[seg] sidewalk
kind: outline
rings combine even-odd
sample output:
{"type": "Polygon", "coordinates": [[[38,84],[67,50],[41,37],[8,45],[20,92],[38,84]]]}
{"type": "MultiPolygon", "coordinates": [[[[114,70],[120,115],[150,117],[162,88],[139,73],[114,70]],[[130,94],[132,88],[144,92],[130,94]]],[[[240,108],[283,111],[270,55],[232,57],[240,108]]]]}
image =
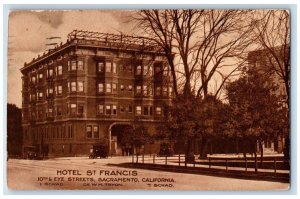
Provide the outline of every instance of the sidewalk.
{"type": "MultiPolygon", "coordinates": [[[[254,158],[247,157],[247,163],[244,158],[232,154],[230,155],[215,155],[211,156],[207,159],[195,159],[194,163],[185,164],[185,157],[182,155],[178,155],[170,157],[159,157],[146,155],[144,156],[139,156],[137,161],[136,155],[132,158],[130,163],[120,164],[120,166],[131,167],[146,169],[159,170],[175,172],[190,173],[210,175],[227,177],[238,178],[242,178],[260,180],[274,181],[285,182],[289,182],[290,174],[289,170],[285,168],[284,163],[282,159],[283,156],[280,154],[275,156],[272,154],[265,156],[266,160],[264,160],[264,168],[258,168],[257,172],[255,172],[254,164],[255,166],[254,158]]],[[[259,157],[258,159],[258,167],[259,165],[259,157]]]]}

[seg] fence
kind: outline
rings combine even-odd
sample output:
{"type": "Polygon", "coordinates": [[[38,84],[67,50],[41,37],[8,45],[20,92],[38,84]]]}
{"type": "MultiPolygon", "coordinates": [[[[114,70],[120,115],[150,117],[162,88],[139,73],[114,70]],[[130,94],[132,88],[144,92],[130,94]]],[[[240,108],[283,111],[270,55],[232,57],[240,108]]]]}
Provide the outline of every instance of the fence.
{"type": "Polygon", "coordinates": [[[212,169],[216,169],[225,170],[226,172],[235,170],[236,171],[242,171],[247,172],[252,170],[252,172],[258,172],[258,170],[265,172],[272,173],[276,175],[280,169],[280,173],[288,173],[289,169],[286,161],[284,161],[282,157],[264,157],[263,164],[259,163],[260,158],[252,158],[248,157],[244,158],[236,158],[228,157],[230,158],[208,157],[207,159],[203,160],[196,159],[196,156],[194,161],[184,161],[186,160],[185,156],[181,154],[172,156],[163,156],[151,155],[147,155],[141,154],[143,155],[132,155],[132,163],[139,164],[162,165],[169,165],[183,167],[190,167],[212,169]]]}

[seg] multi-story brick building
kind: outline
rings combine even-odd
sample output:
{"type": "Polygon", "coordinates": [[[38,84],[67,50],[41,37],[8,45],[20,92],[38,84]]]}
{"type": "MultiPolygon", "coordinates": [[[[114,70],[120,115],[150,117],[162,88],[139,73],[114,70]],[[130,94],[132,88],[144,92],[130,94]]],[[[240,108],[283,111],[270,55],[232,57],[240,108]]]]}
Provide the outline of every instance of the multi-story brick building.
{"type": "MultiPolygon", "coordinates": [[[[121,154],[122,152],[118,144],[118,137],[126,125],[145,125],[150,133],[154,135],[157,125],[163,121],[165,107],[170,101],[172,94],[172,89],[168,72],[168,66],[163,51],[152,40],[145,38],[75,30],[68,35],[67,42],[59,45],[34,59],[29,63],[25,63],[21,70],[23,83],[22,90],[23,101],[22,105],[23,147],[34,146],[46,155],[51,156],[64,156],[87,155],[92,145],[102,140],[109,140],[110,154],[121,154]]],[[[158,150],[157,144],[145,147],[146,152],[152,153],[158,150]]]]}

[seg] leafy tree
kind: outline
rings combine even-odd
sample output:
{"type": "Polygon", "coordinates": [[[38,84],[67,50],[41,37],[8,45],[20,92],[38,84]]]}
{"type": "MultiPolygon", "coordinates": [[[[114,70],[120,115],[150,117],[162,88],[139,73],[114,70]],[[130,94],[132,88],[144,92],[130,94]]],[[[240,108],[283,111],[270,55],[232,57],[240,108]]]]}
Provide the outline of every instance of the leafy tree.
{"type": "MultiPolygon", "coordinates": [[[[263,157],[263,141],[267,138],[273,138],[287,129],[287,125],[288,121],[287,114],[282,113],[286,111],[281,107],[279,99],[276,94],[277,85],[271,82],[270,77],[260,74],[257,70],[247,71],[247,75],[242,76],[241,78],[227,85],[227,97],[232,111],[230,119],[227,123],[227,128],[226,133],[230,135],[245,138],[253,138],[258,142],[261,153],[261,164],[263,157]]],[[[256,157],[256,150],[255,155],[256,157]]]]}
{"type": "Polygon", "coordinates": [[[168,114],[166,118],[166,122],[163,126],[159,127],[158,132],[157,138],[161,140],[168,140],[169,142],[173,142],[181,140],[185,142],[185,155],[189,157],[192,153],[193,146],[195,139],[200,138],[201,142],[200,149],[200,157],[205,158],[207,157],[207,145],[211,139],[217,136],[222,136],[225,126],[224,124],[226,120],[226,113],[228,110],[228,106],[224,104],[213,96],[209,96],[205,99],[194,97],[190,99],[190,101],[185,100],[184,96],[181,96],[173,100],[172,106],[168,110],[168,114]]]}
{"type": "Polygon", "coordinates": [[[8,155],[12,155],[21,154],[22,152],[22,138],[23,140],[22,131],[22,113],[20,108],[13,104],[7,104],[7,143],[8,155]]]}
{"type": "Polygon", "coordinates": [[[141,147],[145,145],[153,142],[153,138],[152,137],[149,133],[146,127],[142,125],[137,126],[137,125],[133,126],[127,126],[124,128],[123,135],[125,136],[121,136],[120,139],[120,145],[124,148],[131,148],[136,150],[136,154],[138,155],[140,150],[141,150],[141,147]]]}
{"type": "Polygon", "coordinates": [[[252,32],[253,41],[257,44],[259,48],[264,49],[267,53],[263,55],[269,60],[269,67],[267,73],[273,72],[284,84],[285,88],[285,93],[286,97],[285,102],[290,110],[290,85],[291,87],[290,76],[291,69],[290,60],[290,14],[288,10],[280,10],[266,10],[255,13],[257,19],[252,21],[254,25],[252,32]]]}

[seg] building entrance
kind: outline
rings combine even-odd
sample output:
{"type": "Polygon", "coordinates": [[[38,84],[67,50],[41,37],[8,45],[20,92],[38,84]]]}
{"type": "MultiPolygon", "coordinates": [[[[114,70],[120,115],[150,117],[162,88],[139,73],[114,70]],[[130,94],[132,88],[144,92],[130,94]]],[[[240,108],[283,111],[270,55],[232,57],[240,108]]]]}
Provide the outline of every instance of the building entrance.
{"type": "Polygon", "coordinates": [[[129,128],[133,127],[129,124],[114,124],[111,128],[111,143],[110,141],[111,147],[110,145],[112,155],[122,155],[124,156],[131,155],[133,151],[132,147],[129,145],[126,139],[126,128],[129,128]]]}

